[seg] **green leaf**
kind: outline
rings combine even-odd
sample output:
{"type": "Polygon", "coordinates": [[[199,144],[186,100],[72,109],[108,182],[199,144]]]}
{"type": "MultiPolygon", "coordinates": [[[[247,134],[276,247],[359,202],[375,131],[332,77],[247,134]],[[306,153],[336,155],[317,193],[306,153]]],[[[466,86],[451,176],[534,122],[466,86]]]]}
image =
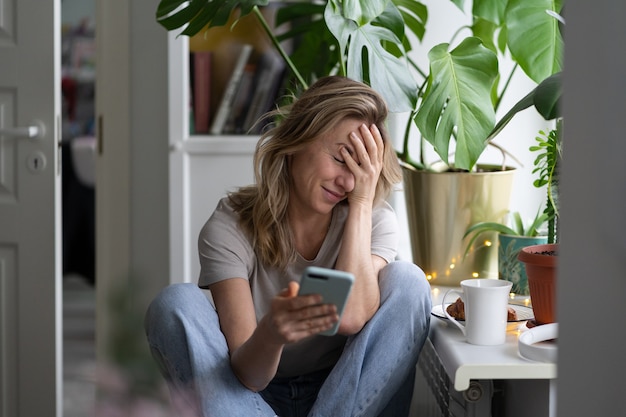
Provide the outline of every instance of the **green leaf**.
{"type": "Polygon", "coordinates": [[[485,46],[495,52],[497,52],[497,47],[495,43],[494,37],[496,30],[498,26],[492,22],[482,19],[476,19],[472,27],[472,31],[475,36],[481,39],[481,40],[485,46]]]}
{"type": "Polygon", "coordinates": [[[401,40],[405,38],[405,23],[402,14],[397,7],[390,3],[390,7],[370,22],[373,26],[383,28],[392,32],[395,36],[397,40],[401,40]]]}
{"type": "Polygon", "coordinates": [[[329,31],[324,20],[325,4],[299,3],[288,3],[278,9],[276,15],[276,26],[280,27],[288,23],[290,29],[276,37],[280,42],[293,39],[296,47],[290,55],[292,62],[309,85],[322,76],[336,72],[337,64],[339,60],[339,46],[336,39],[329,31]],[[317,51],[313,55],[311,51],[317,51]]]}
{"type": "Polygon", "coordinates": [[[468,242],[466,248],[464,255],[465,257],[467,255],[471,247],[481,234],[487,232],[496,232],[504,234],[513,235],[517,235],[516,231],[500,223],[494,222],[480,222],[473,225],[467,229],[463,237],[464,239],[471,235],[473,235],[468,242]]]}
{"type": "Polygon", "coordinates": [[[466,256],[472,245],[481,234],[487,232],[495,232],[508,235],[517,236],[526,236],[533,237],[539,235],[539,229],[548,221],[549,217],[546,213],[541,213],[539,209],[531,224],[526,228],[525,228],[519,212],[514,212],[510,218],[511,227],[505,225],[497,222],[479,222],[474,224],[467,229],[462,239],[464,239],[472,235],[467,244],[464,257],[466,256]]]}
{"type": "Polygon", "coordinates": [[[474,0],[473,2],[472,11],[473,15],[493,23],[499,25],[503,22],[507,1],[503,0],[474,0]]]}
{"type": "Polygon", "coordinates": [[[473,233],[479,234],[485,232],[489,231],[493,231],[504,234],[513,235],[518,235],[518,233],[513,229],[501,223],[493,222],[479,222],[469,227],[465,233],[464,238],[468,236],[473,233]]]}
{"type": "MultiPolygon", "coordinates": [[[[328,27],[340,44],[340,51],[346,55],[346,75],[352,79],[367,82],[385,98],[391,112],[405,112],[413,109],[417,99],[417,85],[411,76],[405,55],[398,57],[384,48],[384,42],[390,42],[400,45],[401,41],[393,30],[368,23],[361,26],[357,25],[357,20],[345,18],[340,4],[335,0],[329,0],[325,12],[325,20],[328,27]]],[[[402,19],[400,13],[393,3],[388,2],[382,18],[389,22],[395,22],[392,26],[403,26],[402,19]]]]}
{"type": "Polygon", "coordinates": [[[410,30],[420,41],[423,40],[425,32],[425,27],[428,20],[428,9],[423,3],[413,0],[392,0],[393,2],[399,10],[405,23],[406,28],[410,30]]]}
{"type": "Polygon", "coordinates": [[[545,120],[551,120],[561,116],[559,105],[559,103],[562,93],[562,81],[560,72],[547,78],[536,87],[534,94],[533,102],[538,112],[543,116],[545,120]]]}
{"type": "Polygon", "coordinates": [[[157,8],[156,17],[158,22],[168,30],[172,30],[180,28],[187,25],[181,34],[189,36],[193,36],[201,30],[206,27],[222,26],[226,23],[233,9],[239,7],[241,11],[241,16],[245,16],[251,12],[255,6],[266,6],[269,0],[161,0],[157,8]]]}
{"type": "Polygon", "coordinates": [[[457,7],[458,8],[462,11],[464,11],[464,0],[451,0],[457,7]]]}
{"type": "Polygon", "coordinates": [[[471,37],[466,39],[452,51],[448,51],[448,43],[435,46],[429,53],[431,72],[429,83],[424,99],[416,116],[415,121],[424,138],[432,144],[438,154],[444,161],[448,162],[449,143],[452,135],[456,136],[455,166],[460,169],[471,170],[486,145],[485,139],[494,125],[495,114],[490,95],[492,86],[498,72],[497,54],[483,46],[479,38],[471,37]]]}
{"type": "Polygon", "coordinates": [[[303,3],[288,3],[278,9],[275,16],[277,28],[286,23],[293,23],[294,26],[298,26],[303,22],[316,22],[323,21],[323,17],[325,5],[321,4],[303,3]]]}
{"type": "Polygon", "coordinates": [[[508,32],[508,44],[511,54],[526,74],[537,83],[562,69],[563,49],[563,41],[558,22],[556,18],[547,13],[548,10],[557,14],[561,12],[561,0],[510,0],[506,12],[506,21],[508,32]]]}
{"type": "Polygon", "coordinates": [[[507,46],[507,42],[508,34],[506,26],[505,26],[501,28],[498,36],[497,41],[498,50],[503,54],[505,53],[507,46]]]}
{"type": "Polygon", "coordinates": [[[162,0],[157,9],[157,21],[168,30],[171,30],[179,28],[186,24],[197,15],[204,6],[204,2],[201,0],[193,0],[186,5],[186,7],[181,8],[181,5],[185,2],[180,0],[162,0]]]}
{"type": "Polygon", "coordinates": [[[345,18],[355,21],[358,26],[366,25],[372,21],[384,11],[388,0],[343,0],[343,13],[345,18]]]}
{"type": "Polygon", "coordinates": [[[538,214],[535,218],[533,222],[526,230],[524,234],[528,236],[534,237],[539,235],[539,229],[549,220],[549,216],[547,214],[543,213],[539,214],[539,211],[538,214]]]}
{"type": "MultiPolygon", "coordinates": [[[[301,39],[296,49],[292,52],[291,57],[292,61],[309,84],[309,85],[322,76],[336,72],[339,59],[339,47],[335,38],[326,30],[321,31],[317,30],[307,31],[301,39]],[[311,54],[312,50],[319,51],[317,54],[311,54]]],[[[326,27],[325,23],[322,20],[321,24],[326,27]]]]}
{"type": "Polygon", "coordinates": [[[522,215],[518,212],[514,212],[516,213],[513,213],[511,223],[512,221],[512,226],[517,232],[517,234],[522,235],[525,233],[524,226],[521,216],[522,215]]]}
{"type": "Polygon", "coordinates": [[[534,105],[539,113],[543,116],[545,120],[551,120],[560,117],[560,109],[558,105],[562,92],[561,77],[561,73],[557,73],[547,78],[520,100],[501,118],[487,137],[488,141],[496,137],[513,118],[518,113],[534,105]]]}

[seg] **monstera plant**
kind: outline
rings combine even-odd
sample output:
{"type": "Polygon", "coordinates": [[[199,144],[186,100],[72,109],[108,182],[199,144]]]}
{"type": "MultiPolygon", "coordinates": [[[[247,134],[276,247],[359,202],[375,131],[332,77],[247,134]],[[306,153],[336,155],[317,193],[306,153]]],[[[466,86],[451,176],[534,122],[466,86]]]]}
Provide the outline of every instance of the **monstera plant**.
{"type": "MultiPolygon", "coordinates": [[[[276,37],[258,7],[268,6],[268,0],[160,0],[156,15],[158,22],[168,30],[180,30],[181,34],[190,36],[211,27],[225,25],[234,11],[243,16],[252,14],[257,17],[298,81],[300,88],[305,88],[318,77],[330,74],[341,74],[367,83],[384,95],[392,112],[411,112],[422,137],[432,145],[443,161],[449,162],[449,154],[454,146],[454,161],[449,163],[460,170],[472,170],[489,142],[489,137],[495,126],[495,114],[514,72],[519,68],[538,83],[561,70],[563,42],[559,26],[559,16],[562,6],[561,0],[474,0],[471,5],[471,15],[450,42],[434,46],[428,54],[430,64],[427,71],[408,58],[412,42],[421,41],[428,25],[428,10],[425,4],[414,0],[329,0],[322,2],[284,2],[277,5],[277,25],[292,23],[290,31],[276,37]],[[510,73],[501,74],[499,61],[508,53],[515,63],[510,73]],[[298,46],[289,57],[281,47],[281,41],[298,37],[298,46]],[[455,38],[466,31],[468,36],[460,40],[455,38]]],[[[407,142],[399,154],[402,160],[420,168],[424,167],[424,161],[414,161],[409,154],[407,142]]],[[[452,0],[462,11],[465,1],[452,0]]]]}

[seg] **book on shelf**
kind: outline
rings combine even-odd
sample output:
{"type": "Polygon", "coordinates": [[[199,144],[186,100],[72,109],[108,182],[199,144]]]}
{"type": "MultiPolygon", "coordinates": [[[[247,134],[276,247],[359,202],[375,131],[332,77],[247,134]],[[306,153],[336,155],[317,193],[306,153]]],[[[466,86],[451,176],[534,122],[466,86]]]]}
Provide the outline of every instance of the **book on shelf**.
{"type": "Polygon", "coordinates": [[[233,103],[246,66],[252,53],[253,49],[252,45],[248,44],[240,44],[235,64],[221,100],[214,117],[210,131],[211,134],[222,134],[229,114],[232,110],[233,103]]]}
{"type": "Polygon", "coordinates": [[[257,69],[253,83],[255,87],[249,106],[243,126],[244,131],[248,133],[258,133],[262,131],[263,125],[259,121],[260,117],[273,108],[283,79],[286,68],[285,63],[275,50],[270,49],[262,54],[257,65],[257,69]]]}
{"type": "Polygon", "coordinates": [[[194,96],[193,91],[193,82],[190,82],[188,91],[189,93],[189,107],[188,105],[189,112],[189,116],[188,120],[189,124],[189,134],[191,135],[195,134],[195,117],[194,113],[193,96],[194,96]]]}
{"type": "Polygon", "coordinates": [[[243,128],[245,117],[254,88],[254,78],[256,70],[256,64],[248,62],[245,67],[233,102],[232,109],[229,113],[224,129],[223,133],[238,134],[244,133],[243,128]]]}
{"type": "Polygon", "coordinates": [[[193,117],[193,125],[192,129],[193,133],[207,133],[209,130],[210,106],[211,78],[211,51],[198,51],[190,53],[191,104],[193,117]]]}

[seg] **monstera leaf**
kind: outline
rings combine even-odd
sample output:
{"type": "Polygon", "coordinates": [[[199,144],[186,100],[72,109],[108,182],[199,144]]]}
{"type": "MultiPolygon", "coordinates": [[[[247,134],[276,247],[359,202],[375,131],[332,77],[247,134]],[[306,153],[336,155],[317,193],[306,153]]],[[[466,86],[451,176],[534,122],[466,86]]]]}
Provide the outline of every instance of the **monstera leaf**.
{"type": "Polygon", "coordinates": [[[312,84],[315,80],[325,75],[330,74],[337,70],[339,60],[339,47],[336,39],[328,29],[324,19],[325,4],[315,3],[287,3],[277,10],[275,21],[276,26],[281,32],[277,37],[278,42],[291,41],[294,48],[290,55],[292,62],[308,84],[312,84]],[[317,51],[313,55],[312,51],[317,51]]]}
{"type": "Polygon", "coordinates": [[[414,108],[417,97],[417,84],[410,75],[407,61],[403,52],[399,57],[385,48],[385,41],[397,46],[402,44],[404,36],[404,24],[401,14],[395,5],[391,2],[363,0],[359,3],[370,5],[369,9],[364,7],[349,9],[344,9],[339,1],[330,0],[327,5],[325,13],[325,19],[329,29],[338,40],[341,52],[345,54],[346,60],[344,73],[351,78],[367,82],[384,96],[391,111],[396,112],[410,111],[414,108]],[[384,26],[376,24],[378,20],[386,22],[384,26]],[[379,14],[381,6],[386,3],[384,10],[379,14]],[[361,13],[356,13],[357,8],[361,13]]]}
{"type": "Polygon", "coordinates": [[[490,94],[492,86],[498,74],[498,64],[496,54],[484,46],[479,38],[469,37],[450,52],[448,43],[434,46],[429,53],[431,76],[424,98],[415,117],[415,121],[425,139],[431,143],[442,160],[448,163],[449,144],[452,137],[456,137],[455,168],[469,170],[474,166],[487,144],[485,140],[495,122],[495,113],[490,94]]]}
{"type": "Polygon", "coordinates": [[[264,0],[161,0],[158,6],[156,14],[157,20],[162,26],[171,31],[182,27],[186,25],[185,29],[180,33],[184,35],[191,36],[196,34],[205,27],[222,26],[227,22],[233,9],[239,7],[241,11],[242,16],[249,14],[256,6],[266,6],[269,1],[264,0]]]}
{"type": "Polygon", "coordinates": [[[539,83],[551,75],[562,70],[563,48],[563,39],[559,29],[559,20],[556,16],[560,13],[562,6],[562,0],[509,0],[505,14],[508,37],[507,44],[512,55],[515,60],[530,78],[539,83]]]}
{"type": "Polygon", "coordinates": [[[551,120],[561,117],[559,104],[562,92],[562,88],[561,73],[559,72],[547,78],[514,105],[498,122],[486,140],[490,140],[496,137],[513,118],[516,114],[532,106],[533,106],[545,120],[551,120]]]}

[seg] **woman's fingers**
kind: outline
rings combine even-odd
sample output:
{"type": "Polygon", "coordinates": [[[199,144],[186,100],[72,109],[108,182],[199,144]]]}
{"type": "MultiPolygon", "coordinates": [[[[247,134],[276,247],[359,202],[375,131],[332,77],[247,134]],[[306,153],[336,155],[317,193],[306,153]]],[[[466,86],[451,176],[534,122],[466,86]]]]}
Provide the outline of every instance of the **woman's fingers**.
{"type": "Polygon", "coordinates": [[[291,342],[295,342],[302,339],[319,333],[332,327],[339,319],[335,309],[333,305],[322,305],[323,308],[310,308],[300,311],[292,316],[292,319],[298,316],[302,318],[291,320],[285,324],[285,338],[291,342]]]}
{"type": "Polygon", "coordinates": [[[271,309],[269,322],[274,330],[272,332],[280,341],[280,343],[291,343],[321,332],[328,329],[339,320],[335,306],[331,304],[323,304],[320,295],[290,296],[288,294],[293,291],[297,292],[297,287],[283,290],[274,301],[271,309]]]}
{"type": "Polygon", "coordinates": [[[371,203],[374,197],[376,186],[382,170],[383,164],[384,143],[379,129],[373,124],[369,128],[363,123],[356,132],[350,132],[350,139],[354,152],[350,153],[347,149],[343,148],[341,152],[348,168],[355,177],[355,187],[350,193],[349,198],[351,202],[355,202],[371,203]]]}
{"type": "Polygon", "coordinates": [[[382,161],[382,156],[384,147],[384,143],[380,132],[377,126],[373,124],[368,128],[364,123],[360,127],[360,131],[364,146],[370,161],[382,161]]]}
{"type": "Polygon", "coordinates": [[[335,314],[313,317],[309,318],[299,321],[298,330],[305,332],[307,336],[318,333],[331,327],[337,321],[338,317],[335,312],[335,314]]]}
{"type": "Polygon", "coordinates": [[[384,142],[381,134],[376,124],[372,124],[370,128],[374,142],[378,162],[382,165],[384,152],[384,142]]]}
{"type": "Polygon", "coordinates": [[[384,143],[380,131],[374,123],[369,129],[364,123],[359,128],[359,132],[350,132],[350,139],[355,150],[355,155],[351,154],[346,148],[341,150],[348,161],[354,161],[354,166],[359,166],[365,170],[364,164],[371,164],[378,173],[382,168],[384,148],[384,143]]]}

